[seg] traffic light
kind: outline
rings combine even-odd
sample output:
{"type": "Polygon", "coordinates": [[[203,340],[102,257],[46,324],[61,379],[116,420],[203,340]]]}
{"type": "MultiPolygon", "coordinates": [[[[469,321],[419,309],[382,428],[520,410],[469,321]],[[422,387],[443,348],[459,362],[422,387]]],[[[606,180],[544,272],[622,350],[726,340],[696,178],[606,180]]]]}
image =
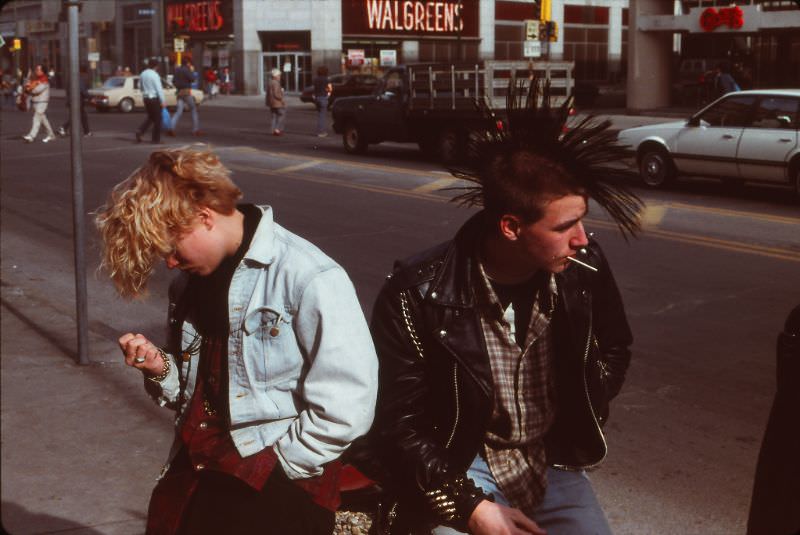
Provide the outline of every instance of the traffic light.
{"type": "Polygon", "coordinates": [[[552,17],[552,0],[541,0],[539,4],[539,19],[542,21],[550,21],[552,17]]]}
{"type": "Polygon", "coordinates": [[[547,21],[547,34],[549,41],[554,42],[558,41],[558,27],[555,21],[549,20],[551,21],[547,21]]]}
{"type": "Polygon", "coordinates": [[[20,50],[22,47],[21,43],[21,39],[17,38],[14,38],[12,42],[13,43],[12,48],[12,50],[20,50]]]}

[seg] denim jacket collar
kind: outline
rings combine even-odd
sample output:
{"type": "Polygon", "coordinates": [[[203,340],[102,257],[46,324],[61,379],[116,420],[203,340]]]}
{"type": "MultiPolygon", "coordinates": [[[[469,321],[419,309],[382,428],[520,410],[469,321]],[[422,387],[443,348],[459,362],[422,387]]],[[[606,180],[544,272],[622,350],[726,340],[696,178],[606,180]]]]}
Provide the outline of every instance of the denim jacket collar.
{"type": "Polygon", "coordinates": [[[265,266],[272,264],[275,260],[275,223],[273,217],[273,212],[271,206],[266,205],[258,206],[262,211],[262,216],[253,238],[251,242],[251,246],[245,254],[244,259],[258,263],[265,266]]]}

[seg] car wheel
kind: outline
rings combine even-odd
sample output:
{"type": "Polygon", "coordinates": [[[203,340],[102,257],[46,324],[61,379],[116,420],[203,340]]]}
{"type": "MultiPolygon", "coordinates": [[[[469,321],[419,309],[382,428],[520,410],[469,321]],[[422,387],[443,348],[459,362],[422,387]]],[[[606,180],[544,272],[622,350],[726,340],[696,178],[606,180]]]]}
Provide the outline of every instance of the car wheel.
{"type": "Polygon", "coordinates": [[[128,98],[123,98],[120,102],[118,106],[120,111],[124,113],[129,113],[133,110],[134,104],[132,99],[128,98]]]}
{"type": "Polygon", "coordinates": [[[462,136],[458,130],[450,128],[446,128],[439,133],[438,140],[438,148],[437,153],[442,163],[448,164],[457,161],[461,156],[463,149],[463,143],[462,136]]]}
{"type": "Polygon", "coordinates": [[[794,169],[793,173],[792,182],[796,197],[797,200],[800,201],[800,161],[794,165],[794,169]]]}
{"type": "Polygon", "coordinates": [[[346,152],[352,154],[360,154],[366,152],[367,148],[367,144],[361,131],[355,123],[350,122],[345,127],[343,133],[343,145],[346,152]]]}
{"type": "Polygon", "coordinates": [[[675,175],[675,167],[669,155],[664,149],[657,147],[648,147],[643,150],[639,159],[639,170],[641,179],[646,186],[654,188],[663,187],[673,180],[675,175]]]}

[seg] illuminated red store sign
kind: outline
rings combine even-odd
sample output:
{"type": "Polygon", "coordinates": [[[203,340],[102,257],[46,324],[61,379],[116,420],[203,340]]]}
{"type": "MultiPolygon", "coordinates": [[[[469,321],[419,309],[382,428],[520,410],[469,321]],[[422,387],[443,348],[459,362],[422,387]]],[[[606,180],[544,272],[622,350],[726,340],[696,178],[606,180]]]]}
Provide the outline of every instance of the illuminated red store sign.
{"type": "Polygon", "coordinates": [[[409,35],[434,37],[439,36],[455,36],[478,37],[479,2],[473,0],[465,1],[383,0],[342,0],[343,33],[351,35],[409,35]]]}
{"type": "Polygon", "coordinates": [[[232,24],[232,5],[231,0],[209,0],[188,2],[172,1],[166,0],[165,5],[165,27],[168,32],[193,36],[214,36],[231,34],[233,29],[232,24]]]}
{"type": "Polygon", "coordinates": [[[700,24],[703,30],[707,32],[711,32],[720,27],[724,26],[733,29],[741,29],[744,24],[744,14],[741,8],[736,6],[716,9],[711,7],[705,9],[702,13],[700,19],[700,24]]]}

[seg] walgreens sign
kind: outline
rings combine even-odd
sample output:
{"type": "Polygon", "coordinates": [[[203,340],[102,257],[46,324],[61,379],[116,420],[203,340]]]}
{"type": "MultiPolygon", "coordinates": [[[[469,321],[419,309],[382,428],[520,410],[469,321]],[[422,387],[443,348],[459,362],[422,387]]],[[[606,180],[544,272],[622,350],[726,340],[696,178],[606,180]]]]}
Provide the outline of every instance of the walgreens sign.
{"type": "Polygon", "coordinates": [[[382,35],[450,36],[478,37],[479,2],[467,1],[372,0],[342,0],[343,33],[353,35],[382,35]]]}

